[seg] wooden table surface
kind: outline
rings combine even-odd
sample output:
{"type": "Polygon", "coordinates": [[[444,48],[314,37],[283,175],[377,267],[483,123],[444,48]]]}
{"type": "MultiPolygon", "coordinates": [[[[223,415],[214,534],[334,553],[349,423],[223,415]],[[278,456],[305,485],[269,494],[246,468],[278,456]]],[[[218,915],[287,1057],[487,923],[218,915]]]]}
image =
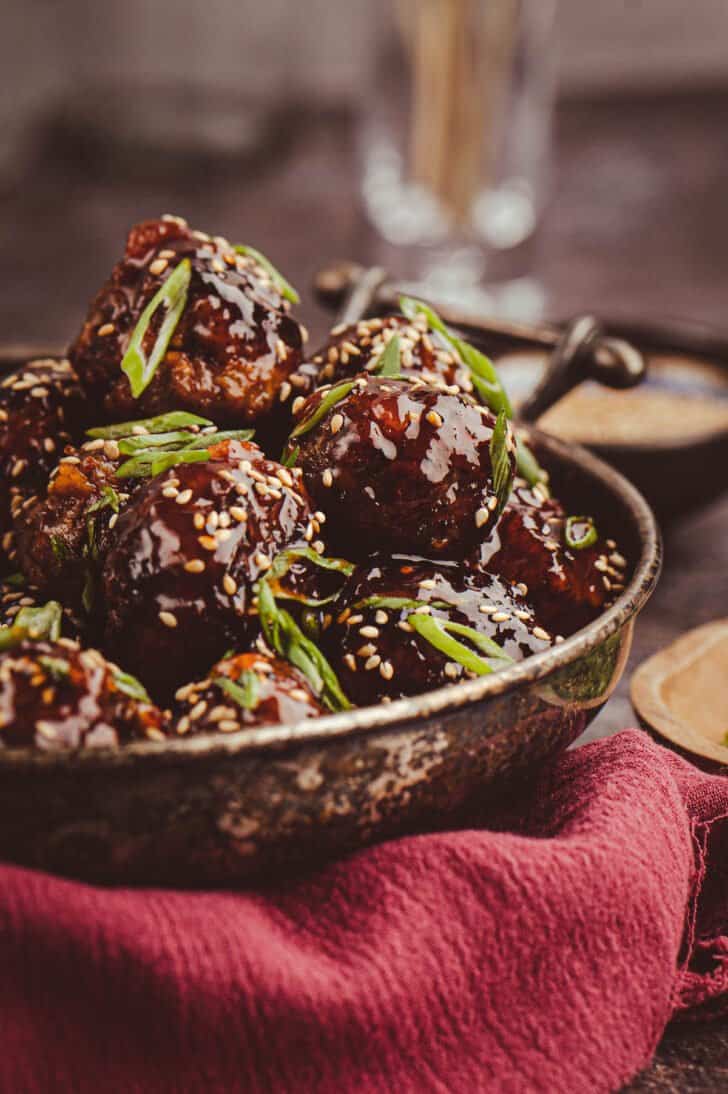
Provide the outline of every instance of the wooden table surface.
{"type": "MultiPolygon", "coordinates": [[[[72,155],[48,152],[0,193],[0,328],[5,339],[64,344],[78,327],[85,304],[118,255],[124,231],[133,221],[167,211],[180,213],[199,226],[257,244],[302,288],[322,262],[342,256],[375,262],[378,248],[361,216],[356,199],[356,166],[349,120],[336,114],[299,124],[294,142],[278,160],[258,169],[165,171],[164,164],[108,159],[79,146],[72,155]]],[[[685,318],[704,321],[728,334],[728,143],[725,139],[728,93],[690,97],[569,104],[559,109],[552,195],[545,221],[534,245],[534,272],[544,280],[548,315],[557,319],[582,310],[623,318],[685,318]]],[[[686,629],[728,613],[728,497],[667,532],[665,575],[638,625],[630,668],[686,629]]],[[[728,1089],[728,1020],[705,1026],[675,1026],[667,1032],[652,1066],[629,1086],[634,1091],[708,1092],[728,1089]]],[[[636,722],[628,698],[629,669],[619,690],[585,735],[586,739],[607,735],[636,722]]],[[[313,338],[325,331],[326,317],[305,298],[313,338]]]]}

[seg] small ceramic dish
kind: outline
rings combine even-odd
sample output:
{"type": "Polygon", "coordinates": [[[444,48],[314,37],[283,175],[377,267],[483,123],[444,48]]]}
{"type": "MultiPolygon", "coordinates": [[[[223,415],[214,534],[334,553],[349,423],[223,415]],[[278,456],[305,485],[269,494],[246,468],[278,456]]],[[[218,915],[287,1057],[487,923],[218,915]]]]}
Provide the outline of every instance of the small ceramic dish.
{"type": "Polygon", "coordinates": [[[728,619],[722,619],[691,630],[644,662],[634,674],[631,684],[632,702],[643,724],[680,750],[712,765],[728,765],[728,619]]]}

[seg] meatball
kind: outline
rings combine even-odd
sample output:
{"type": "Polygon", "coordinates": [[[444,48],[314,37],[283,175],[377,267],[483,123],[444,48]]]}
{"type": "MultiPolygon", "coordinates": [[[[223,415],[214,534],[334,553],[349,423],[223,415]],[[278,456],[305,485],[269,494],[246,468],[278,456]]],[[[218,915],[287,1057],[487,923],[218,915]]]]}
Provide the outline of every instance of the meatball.
{"type": "MultiPolygon", "coordinates": [[[[566,542],[567,517],[561,503],[547,495],[540,487],[532,488],[518,481],[493,536],[476,551],[473,560],[474,569],[499,575],[503,580],[524,582],[529,597],[545,627],[561,635],[571,634],[597,616],[624,586],[626,561],[618,551],[615,541],[598,539],[594,531],[594,542],[579,549],[571,546],[566,542]]],[[[581,518],[586,528],[589,518],[581,518]]]]}
{"type": "Polygon", "coordinates": [[[132,740],[163,740],[165,735],[165,715],[147,700],[139,683],[110,663],[96,650],[83,650],[71,640],[61,639],[57,641],[23,641],[15,648],[0,653],[0,748],[36,747],[47,751],[66,749],[109,747],[132,740]]]}
{"type": "Polygon", "coordinates": [[[309,544],[323,554],[323,541],[316,539],[321,525],[311,507],[299,469],[288,469],[265,458],[257,445],[230,439],[212,447],[205,462],[183,463],[140,484],[116,524],[103,563],[102,586],[106,617],[105,642],[114,657],[145,681],[153,695],[165,698],[184,682],[198,677],[230,647],[240,649],[254,641],[259,629],[252,588],[280,551],[295,544],[309,544]]]}
{"type": "Polygon", "coordinates": [[[49,595],[58,597],[76,612],[89,614],[93,610],[98,584],[98,572],[108,533],[128,499],[132,484],[128,480],[118,481],[115,474],[121,461],[116,441],[88,441],[79,449],[68,448],[49,478],[46,489],[33,496],[15,515],[15,545],[19,564],[30,583],[49,595]]]}
{"type": "Polygon", "coordinates": [[[504,485],[506,494],[515,464],[513,435],[504,420],[498,457],[501,474],[499,490],[495,488],[490,454],[497,420],[491,412],[463,396],[445,393],[421,382],[377,377],[361,377],[330,388],[321,388],[297,407],[297,425],[288,441],[287,454],[301,467],[311,496],[330,519],[330,534],[336,550],[346,557],[360,559],[375,550],[411,551],[434,557],[462,558],[495,526],[504,485]]]}
{"type": "Polygon", "coordinates": [[[173,729],[178,734],[209,732],[227,733],[254,726],[297,722],[324,713],[305,678],[287,662],[254,652],[227,657],[211,669],[206,679],[183,686],[176,693],[176,704],[173,711],[173,729]]]}
{"type": "Polygon", "coordinates": [[[419,693],[463,679],[481,675],[549,647],[554,639],[536,622],[536,616],[521,587],[487,574],[473,574],[461,563],[431,561],[415,557],[397,556],[372,560],[356,568],[338,601],[336,618],[323,634],[323,646],[335,669],[345,694],[360,706],[419,693]]]}
{"type": "Polygon", "coordinates": [[[40,359],[29,363],[24,368],[5,377],[0,385],[0,534],[4,551],[9,560],[14,557],[11,513],[16,512],[43,485],[63,446],[76,438],[83,424],[85,404],[80,383],[67,360],[40,359]]]}
{"type": "Polygon", "coordinates": [[[168,217],[136,225],[128,236],[125,254],[92,304],[81,331],[69,354],[92,401],[111,421],[183,408],[209,416],[219,423],[249,424],[278,414],[293,390],[289,378],[301,361],[304,330],[288,313],[289,304],[280,287],[280,281],[256,257],[238,253],[226,240],[191,230],[182,218],[168,217]],[[158,337],[163,353],[155,372],[139,398],[134,398],[129,379],[120,367],[134,332],[160,289],[184,260],[189,263],[189,284],[176,299],[180,312],[166,348],[162,346],[165,322],[175,308],[157,307],[141,337],[141,349],[148,362],[158,337]]]}
{"type": "Polygon", "coordinates": [[[304,388],[309,391],[323,384],[350,378],[361,372],[373,372],[379,367],[382,354],[389,340],[395,335],[399,337],[401,374],[413,378],[418,377],[435,386],[453,386],[470,395],[473,389],[470,370],[453,351],[451,346],[440,332],[431,329],[424,314],[409,320],[402,315],[392,315],[387,317],[362,320],[354,324],[332,328],[330,340],[309,360],[299,367],[299,392],[304,388]]]}

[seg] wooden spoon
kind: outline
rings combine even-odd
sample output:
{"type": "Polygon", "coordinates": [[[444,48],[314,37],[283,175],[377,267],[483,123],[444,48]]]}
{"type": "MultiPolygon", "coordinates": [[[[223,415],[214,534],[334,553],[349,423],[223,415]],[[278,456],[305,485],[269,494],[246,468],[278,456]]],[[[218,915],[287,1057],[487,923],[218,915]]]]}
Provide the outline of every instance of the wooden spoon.
{"type": "Polygon", "coordinates": [[[722,619],[693,629],[643,663],[634,674],[631,683],[631,698],[638,715],[653,730],[681,749],[714,764],[728,765],[728,619],[722,619]]]}

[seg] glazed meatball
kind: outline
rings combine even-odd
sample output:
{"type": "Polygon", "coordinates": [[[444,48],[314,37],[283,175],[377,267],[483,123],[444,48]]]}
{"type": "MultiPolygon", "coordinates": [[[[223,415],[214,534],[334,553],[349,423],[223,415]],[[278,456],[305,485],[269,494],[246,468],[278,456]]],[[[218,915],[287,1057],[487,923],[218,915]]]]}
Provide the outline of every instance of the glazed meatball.
{"type": "Polygon", "coordinates": [[[43,359],[30,362],[23,368],[5,377],[0,385],[0,531],[4,553],[11,561],[14,556],[11,518],[44,482],[66,444],[76,439],[83,423],[85,404],[81,387],[69,362],[64,360],[43,359]]]}
{"type": "Polygon", "coordinates": [[[165,735],[165,718],[161,711],[146,699],[139,684],[110,663],[96,650],[83,650],[71,640],[25,642],[0,654],[0,748],[36,747],[48,751],[53,750],[110,747],[132,740],[163,740],[165,735]]]}
{"type": "Polygon", "coordinates": [[[470,370],[463,363],[440,332],[431,330],[424,314],[410,320],[401,315],[392,315],[387,317],[362,320],[352,325],[333,327],[330,339],[311,359],[300,366],[298,374],[301,378],[298,388],[309,391],[322,385],[352,377],[361,372],[373,372],[379,367],[381,356],[389,340],[395,334],[399,337],[401,374],[413,378],[418,377],[435,386],[452,386],[469,395],[473,392],[470,370]]]}
{"type": "Polygon", "coordinates": [[[521,587],[487,574],[474,575],[461,563],[434,562],[414,557],[400,556],[392,558],[376,558],[356,568],[337,604],[336,618],[324,631],[323,644],[347,696],[359,706],[415,694],[487,672],[549,647],[554,639],[537,623],[535,614],[521,587]],[[476,635],[484,636],[496,645],[478,648],[476,635]],[[457,644],[466,649],[462,661],[457,659],[457,644]],[[431,640],[443,644],[445,649],[437,648],[431,640]],[[470,629],[469,634],[457,629],[463,626],[470,629]]]}
{"type": "Polygon", "coordinates": [[[474,555],[474,568],[496,574],[508,581],[522,581],[527,588],[527,594],[545,627],[562,635],[571,634],[597,616],[623,587],[626,561],[618,551],[614,540],[599,540],[578,550],[566,543],[567,516],[560,502],[550,497],[539,487],[531,488],[518,481],[493,536],[474,555]]]}
{"type": "MultiPolygon", "coordinates": [[[[497,523],[499,501],[494,485],[491,463],[491,446],[496,420],[492,413],[463,396],[445,393],[420,382],[376,377],[360,377],[332,388],[321,388],[297,407],[296,425],[286,450],[302,469],[310,494],[328,517],[330,537],[338,554],[359,560],[376,550],[418,552],[429,557],[463,558],[497,523]]],[[[502,453],[510,477],[515,464],[513,435],[507,426],[502,453]]]]}
{"type": "Polygon", "coordinates": [[[121,459],[116,441],[89,441],[79,449],[68,449],[50,476],[46,488],[33,497],[15,514],[15,543],[18,562],[30,583],[48,595],[56,596],[76,612],[88,614],[93,610],[98,584],[98,573],[109,532],[129,498],[133,483],[128,480],[118,482],[116,475],[121,459]]]}
{"type": "Polygon", "coordinates": [[[198,677],[229,648],[244,649],[260,632],[252,594],[254,585],[280,551],[295,544],[309,544],[323,554],[319,520],[310,505],[300,470],[287,468],[266,459],[256,445],[234,440],[214,445],[206,462],[184,463],[141,483],[116,524],[104,559],[102,583],[106,617],[105,641],[113,656],[141,678],[156,697],[164,698],[186,681],[198,677]]]}
{"type": "Polygon", "coordinates": [[[324,713],[305,678],[287,662],[254,652],[228,657],[212,667],[207,678],[178,688],[173,715],[173,729],[179,735],[203,732],[227,733],[259,725],[294,723],[324,713]]]}
{"type": "MultiPolygon", "coordinates": [[[[81,331],[69,353],[92,402],[112,421],[184,408],[208,416],[217,422],[241,425],[271,418],[292,394],[289,378],[302,360],[303,329],[288,313],[289,301],[283,296],[276,279],[256,258],[238,253],[226,240],[193,230],[179,217],[167,217],[138,224],[129,234],[125,254],[94,301],[81,331]],[[162,286],[183,260],[190,263],[190,275],[180,314],[155,374],[138,399],[133,398],[128,376],[121,369],[121,362],[143,313],[162,286]]],[[[158,307],[142,337],[142,349],[149,359],[167,311],[158,307]]]]}

